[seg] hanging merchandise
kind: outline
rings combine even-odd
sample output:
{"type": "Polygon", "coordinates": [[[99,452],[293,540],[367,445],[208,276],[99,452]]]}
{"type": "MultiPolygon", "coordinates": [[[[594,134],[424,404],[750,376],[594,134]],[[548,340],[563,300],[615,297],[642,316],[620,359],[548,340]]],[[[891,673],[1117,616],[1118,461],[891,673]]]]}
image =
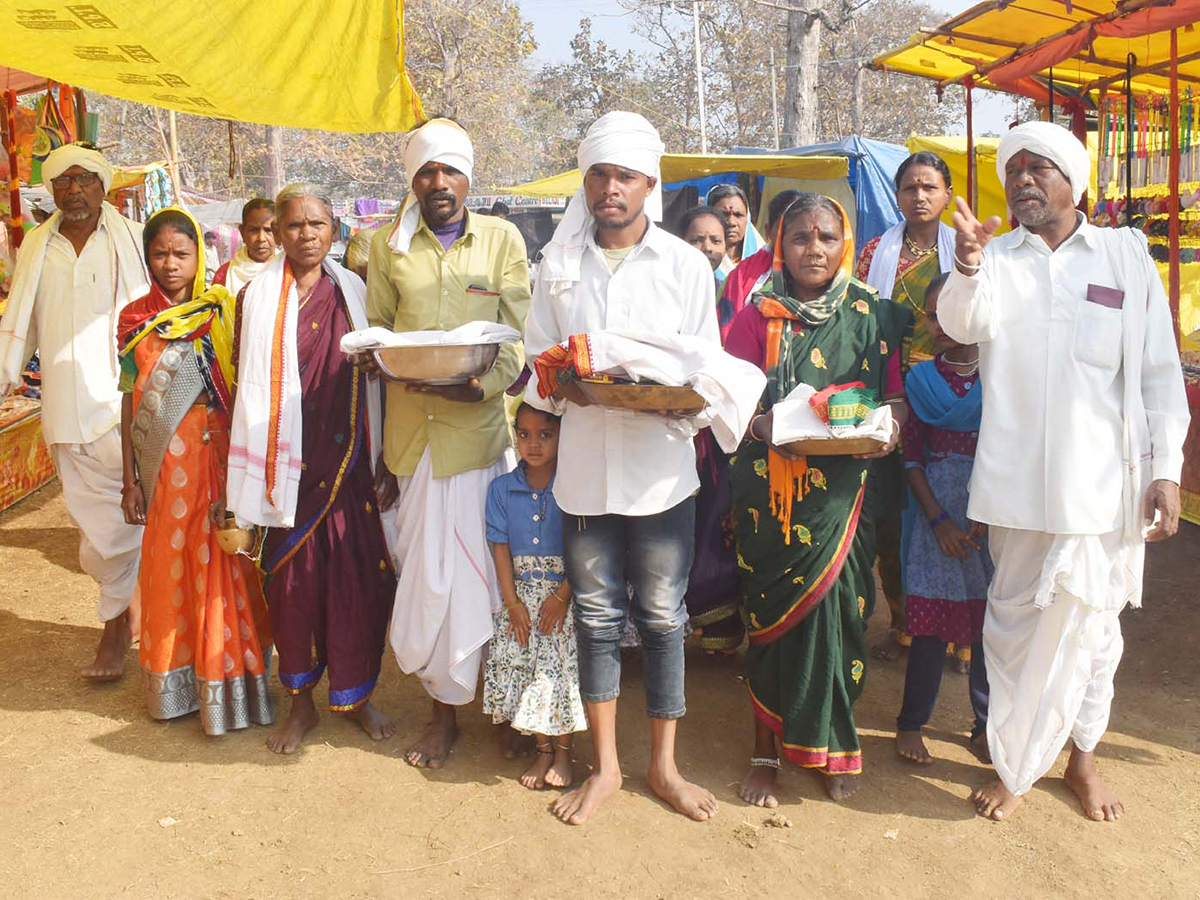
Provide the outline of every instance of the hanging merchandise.
{"type": "Polygon", "coordinates": [[[40,103],[32,151],[33,158],[38,164],[33,176],[40,177],[40,164],[53,150],[70,142],[70,133],[51,90],[47,91],[40,103]]]}
{"type": "Polygon", "coordinates": [[[174,192],[170,177],[163,166],[146,173],[144,181],[145,198],[144,209],[147,219],[156,212],[175,203],[174,192]]]}

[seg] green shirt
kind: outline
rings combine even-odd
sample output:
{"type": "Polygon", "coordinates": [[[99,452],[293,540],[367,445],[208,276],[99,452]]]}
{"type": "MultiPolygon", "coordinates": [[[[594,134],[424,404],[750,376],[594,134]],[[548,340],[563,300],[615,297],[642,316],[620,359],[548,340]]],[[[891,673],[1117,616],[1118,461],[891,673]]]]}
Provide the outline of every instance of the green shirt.
{"type": "MultiPolygon", "coordinates": [[[[382,229],[372,238],[367,281],[368,324],[403,332],[426,330],[448,331],[472,321],[500,322],[523,332],[532,294],[524,241],[516,227],[503,219],[467,213],[466,231],[445,252],[422,218],[407,254],[396,254],[387,243],[391,228],[382,229]]],[[[503,402],[505,390],[515,382],[524,364],[523,343],[502,346],[495,366],[481,380],[485,399],[477,403],[465,403],[407,391],[402,384],[387,384],[383,447],[386,466],[399,477],[412,475],[426,447],[430,448],[435,479],[491,465],[512,445],[503,402]]]]}

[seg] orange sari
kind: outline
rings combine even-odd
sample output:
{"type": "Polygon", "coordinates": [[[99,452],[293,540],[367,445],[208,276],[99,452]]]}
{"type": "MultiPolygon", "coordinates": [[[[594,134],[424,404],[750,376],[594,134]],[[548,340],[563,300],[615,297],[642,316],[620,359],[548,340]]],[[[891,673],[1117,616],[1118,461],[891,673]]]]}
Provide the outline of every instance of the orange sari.
{"type": "MultiPolygon", "coordinates": [[[[221,552],[209,514],[210,505],[223,494],[229,435],[228,413],[197,402],[187,410],[166,447],[148,511],[142,551],[140,579],[142,629],[139,656],[146,678],[148,711],[153,718],[170,719],[199,710],[205,734],[217,735],[254,724],[268,725],[275,721],[267,674],[271,644],[268,619],[257,567],[249,557],[221,552]]],[[[148,334],[132,349],[138,373],[132,395],[136,417],[155,364],[170,343],[157,334],[148,334]]],[[[127,308],[123,320],[135,311],[127,308]]]]}

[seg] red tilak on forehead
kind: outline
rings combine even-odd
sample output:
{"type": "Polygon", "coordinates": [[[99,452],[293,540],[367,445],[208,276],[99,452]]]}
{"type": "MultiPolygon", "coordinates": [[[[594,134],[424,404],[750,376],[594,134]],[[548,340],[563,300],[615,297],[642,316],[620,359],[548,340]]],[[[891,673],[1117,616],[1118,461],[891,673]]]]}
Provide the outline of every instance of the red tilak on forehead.
{"type": "Polygon", "coordinates": [[[1025,151],[1020,151],[1017,161],[1019,165],[1023,167],[1027,167],[1029,162],[1028,153],[1025,151]]]}

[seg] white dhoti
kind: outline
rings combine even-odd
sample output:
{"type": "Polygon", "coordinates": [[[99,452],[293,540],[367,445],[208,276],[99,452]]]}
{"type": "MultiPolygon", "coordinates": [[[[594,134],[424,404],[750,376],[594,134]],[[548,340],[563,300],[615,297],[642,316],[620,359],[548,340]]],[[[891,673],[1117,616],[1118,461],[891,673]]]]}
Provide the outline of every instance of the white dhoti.
{"type": "Polygon", "coordinates": [[[123,471],[120,428],[114,427],[94,441],[84,444],[55,443],[49,448],[61,483],[68,514],[81,533],[79,556],[80,566],[99,586],[98,616],[105,623],[123,614],[131,606],[137,585],[143,528],[125,523],[122,508],[123,471]]]}
{"type": "Polygon", "coordinates": [[[399,576],[389,638],[402,672],[417,675],[432,699],[451,705],[465,705],[474,699],[483,652],[492,635],[493,608],[498,607],[500,595],[486,538],[485,509],[489,481],[514,468],[511,450],[490,467],[468,471],[444,478],[434,478],[430,451],[427,447],[412,476],[399,478],[400,494],[394,513],[397,531],[394,553],[399,561],[399,576]]]}
{"type": "Polygon", "coordinates": [[[988,744],[997,773],[1010,792],[1021,796],[1051,768],[1069,736],[1083,752],[1092,752],[1107,728],[1113,693],[1113,680],[1123,649],[1118,615],[1128,602],[1139,606],[1145,544],[1122,543],[1120,531],[1098,536],[1058,535],[992,526],[987,536],[996,571],[989,590],[983,640],[989,683],[988,744]]]}

